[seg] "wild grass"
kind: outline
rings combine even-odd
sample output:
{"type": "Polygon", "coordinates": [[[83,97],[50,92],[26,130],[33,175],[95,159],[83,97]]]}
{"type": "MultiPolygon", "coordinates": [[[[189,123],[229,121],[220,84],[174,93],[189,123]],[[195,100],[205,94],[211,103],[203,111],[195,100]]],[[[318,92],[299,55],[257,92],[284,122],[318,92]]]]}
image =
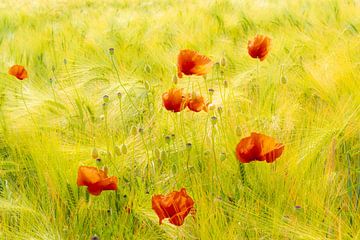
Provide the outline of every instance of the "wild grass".
{"type": "Polygon", "coordinates": [[[103,239],[360,239],[359,199],[360,195],[360,163],[359,159],[360,121],[360,1],[342,1],[308,0],[286,1],[209,1],[142,1],[138,0],[76,1],[5,1],[0,2],[0,123],[0,239],[89,239],[95,234],[103,239]],[[161,94],[174,85],[172,79],[176,72],[176,60],[179,49],[194,49],[218,62],[225,57],[226,65],[216,64],[207,78],[187,77],[178,81],[178,86],[201,93],[210,100],[209,87],[215,90],[212,97],[215,107],[208,113],[181,112],[176,114],[166,111],[162,105],[161,94]],[[244,185],[234,151],[240,138],[248,136],[254,130],[274,137],[286,145],[283,155],[273,164],[257,162],[244,165],[246,176],[244,185]],[[185,187],[195,202],[196,217],[188,216],[183,226],[177,227],[165,222],[161,226],[151,207],[151,195],[164,194],[185,187]],[[109,173],[119,178],[118,192],[107,191],[95,198],[76,185],[77,170],[80,165],[97,166],[90,153],[95,146],[101,154],[101,164],[109,167],[109,173]],[[247,55],[247,41],[256,34],[265,34],[272,38],[271,52],[264,62],[258,62],[247,55]],[[30,78],[20,82],[6,73],[12,64],[23,64],[29,72],[30,78]],[[104,94],[111,100],[105,110],[102,105],[104,94]],[[216,116],[217,122],[212,125],[211,116],[216,116]],[[109,48],[114,48],[114,56],[110,55],[109,48]]]}

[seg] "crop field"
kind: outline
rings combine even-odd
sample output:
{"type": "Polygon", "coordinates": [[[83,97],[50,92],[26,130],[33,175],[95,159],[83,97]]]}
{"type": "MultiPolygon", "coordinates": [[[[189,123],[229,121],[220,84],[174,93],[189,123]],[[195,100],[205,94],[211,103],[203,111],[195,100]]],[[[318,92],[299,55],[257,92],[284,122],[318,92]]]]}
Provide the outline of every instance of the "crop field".
{"type": "Polygon", "coordinates": [[[230,239],[360,239],[360,0],[128,0],[0,0],[0,240],[57,239],[84,240],[151,239],[187,239],[213,240],[230,239]]]}

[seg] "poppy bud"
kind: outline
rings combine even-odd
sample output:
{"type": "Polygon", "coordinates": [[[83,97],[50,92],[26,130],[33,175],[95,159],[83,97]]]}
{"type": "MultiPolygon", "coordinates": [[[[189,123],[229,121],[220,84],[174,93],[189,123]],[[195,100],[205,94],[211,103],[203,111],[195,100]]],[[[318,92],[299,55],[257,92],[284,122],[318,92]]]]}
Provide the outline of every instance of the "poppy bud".
{"type": "Polygon", "coordinates": [[[138,130],[139,134],[143,135],[142,134],[144,133],[144,129],[143,128],[139,128],[138,130]]]}
{"type": "Polygon", "coordinates": [[[151,68],[147,63],[144,68],[144,71],[148,73],[152,72],[151,71],[151,68]]]}
{"type": "Polygon", "coordinates": [[[284,76],[281,77],[281,82],[282,84],[286,84],[287,82],[287,78],[284,76]]]}
{"type": "Polygon", "coordinates": [[[119,99],[120,101],[122,97],[122,96],[121,92],[119,92],[118,91],[117,96],[119,99]]]}
{"type": "Polygon", "coordinates": [[[165,161],[167,157],[167,155],[165,151],[161,151],[160,155],[160,159],[161,161],[165,161]]]}
{"type": "Polygon", "coordinates": [[[222,161],[226,160],[226,153],[222,152],[220,154],[220,160],[222,161]]]}
{"type": "Polygon", "coordinates": [[[170,136],[166,135],[168,136],[165,136],[165,142],[169,144],[171,139],[170,136]]]}
{"type": "Polygon", "coordinates": [[[148,81],[145,81],[144,85],[146,90],[149,91],[151,90],[151,87],[148,81]]]}
{"type": "Polygon", "coordinates": [[[220,63],[219,62],[215,62],[214,66],[216,67],[214,68],[219,68],[220,67],[220,63]]]}
{"type": "Polygon", "coordinates": [[[104,95],[103,97],[103,101],[104,103],[108,103],[109,101],[109,96],[108,95],[104,95]]]}
{"type": "Polygon", "coordinates": [[[211,122],[214,126],[217,122],[217,117],[216,116],[212,116],[211,118],[211,122]]]}
{"type": "Polygon", "coordinates": [[[226,58],[223,56],[220,61],[221,66],[225,67],[226,65],[226,58]]]}
{"type": "Polygon", "coordinates": [[[156,158],[159,159],[160,159],[160,151],[157,147],[154,152],[156,158]]]}
{"type": "Polygon", "coordinates": [[[238,136],[242,136],[242,130],[240,126],[237,126],[236,129],[236,135],[238,136]]]}
{"type": "Polygon", "coordinates": [[[112,209],[110,207],[107,211],[107,212],[110,216],[112,213],[112,209]]]}
{"type": "Polygon", "coordinates": [[[121,154],[121,148],[120,147],[116,145],[114,148],[115,155],[120,156],[121,154]]]}
{"type": "Polygon", "coordinates": [[[208,90],[210,96],[212,96],[214,93],[214,89],[210,88],[208,90]]]}
{"type": "Polygon", "coordinates": [[[101,158],[97,158],[96,160],[96,164],[99,168],[101,165],[101,158]]]}
{"type": "Polygon", "coordinates": [[[110,55],[114,55],[114,48],[109,48],[109,51],[110,55]]]}
{"type": "Polygon", "coordinates": [[[100,240],[100,239],[97,235],[93,235],[91,238],[91,240],[100,240]]]}
{"type": "Polygon", "coordinates": [[[173,132],[171,135],[171,139],[174,140],[175,138],[175,134],[173,132]]]}
{"type": "Polygon", "coordinates": [[[192,146],[192,144],[190,143],[186,143],[186,148],[189,152],[191,150],[192,146]]]}
{"type": "Polygon", "coordinates": [[[127,152],[127,146],[124,144],[122,144],[121,147],[121,152],[124,154],[128,153],[127,152]]]}
{"type": "Polygon", "coordinates": [[[174,84],[177,84],[178,83],[178,79],[176,74],[174,74],[172,80],[174,84]]]}
{"type": "Polygon", "coordinates": [[[92,150],[92,157],[93,159],[97,159],[99,155],[97,149],[94,147],[92,150]]]}
{"type": "Polygon", "coordinates": [[[135,126],[134,125],[131,129],[131,131],[130,131],[133,136],[135,136],[137,134],[137,130],[135,126]]]}
{"type": "Polygon", "coordinates": [[[100,119],[102,122],[105,118],[105,117],[102,113],[102,115],[100,115],[100,119]]]}
{"type": "Polygon", "coordinates": [[[224,88],[228,88],[228,81],[226,80],[224,80],[223,85],[224,83],[224,88]]]}

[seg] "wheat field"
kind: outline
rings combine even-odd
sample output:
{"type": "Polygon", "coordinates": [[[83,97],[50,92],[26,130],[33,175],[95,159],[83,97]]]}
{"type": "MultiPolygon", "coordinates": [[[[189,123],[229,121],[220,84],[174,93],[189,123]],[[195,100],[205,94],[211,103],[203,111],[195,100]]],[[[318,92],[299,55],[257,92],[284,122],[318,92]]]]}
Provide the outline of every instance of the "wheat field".
{"type": "Polygon", "coordinates": [[[167,0],[103,0],[56,1],[52,0],[1,0],[0,8],[0,239],[206,239],[360,239],[360,0],[290,0],[286,1],[266,0],[167,0]],[[241,164],[235,156],[235,146],[252,132],[260,132],[273,137],[285,145],[283,153],[274,163],[258,162],[241,164]],[[152,195],[169,193],[184,187],[196,204],[182,226],[175,226],[165,219],[160,226],[158,217],[152,208],[152,195]],[[165,110],[161,95],[176,83],[176,87],[199,93],[212,103],[209,111],[194,112],[187,110],[176,113],[165,110]],[[78,166],[95,166],[106,170],[118,179],[118,189],[93,196],[77,184],[78,166]],[[180,49],[193,49],[209,57],[215,63],[207,76],[188,76],[177,78],[177,57],[180,49]],[[248,43],[257,33],[271,37],[271,48],[264,62],[251,58],[248,53],[248,43]],[[30,77],[21,81],[8,74],[8,68],[15,64],[24,65],[30,77]]]}

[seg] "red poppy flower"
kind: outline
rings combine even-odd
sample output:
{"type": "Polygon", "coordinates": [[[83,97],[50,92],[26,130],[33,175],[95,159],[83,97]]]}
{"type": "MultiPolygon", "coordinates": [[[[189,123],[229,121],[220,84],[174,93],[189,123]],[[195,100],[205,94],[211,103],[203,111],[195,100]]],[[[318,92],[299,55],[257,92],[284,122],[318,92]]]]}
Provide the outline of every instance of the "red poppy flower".
{"type": "Polygon", "coordinates": [[[19,65],[15,65],[11,67],[8,72],[9,74],[14,76],[20,80],[22,80],[29,77],[28,76],[26,69],[23,66],[19,65]]]}
{"type": "Polygon", "coordinates": [[[167,110],[175,112],[179,112],[183,110],[186,107],[188,99],[188,96],[184,94],[182,89],[173,88],[166,92],[162,95],[162,97],[164,106],[167,110]]]}
{"type": "Polygon", "coordinates": [[[190,50],[181,50],[178,56],[178,78],[182,78],[183,74],[188,75],[196,75],[201,76],[206,74],[211,70],[213,63],[209,58],[203,55],[200,55],[198,52],[190,50]]]}
{"type": "Polygon", "coordinates": [[[183,188],[179,191],[175,191],[171,193],[166,196],[162,195],[154,195],[152,198],[152,209],[155,211],[159,218],[159,224],[161,224],[163,219],[168,218],[171,223],[177,226],[181,226],[184,222],[184,220],[189,213],[194,207],[194,202],[191,197],[187,195],[185,188],[183,188]]]}
{"type": "Polygon", "coordinates": [[[80,186],[87,186],[88,188],[88,192],[93,195],[100,195],[101,192],[105,190],[117,190],[117,179],[115,176],[111,177],[108,177],[106,172],[99,169],[95,167],[82,166],[78,168],[78,172],[77,185],[80,186]]]}
{"type": "Polygon", "coordinates": [[[188,108],[193,111],[196,112],[200,112],[201,110],[208,111],[208,104],[206,104],[203,96],[198,95],[194,93],[193,93],[191,98],[189,100],[187,104],[188,108]]]}
{"type": "Polygon", "coordinates": [[[280,157],[284,149],[284,145],[276,142],[276,140],[271,137],[258,133],[253,132],[250,137],[243,138],[239,143],[236,148],[236,155],[239,161],[243,163],[248,163],[255,160],[260,161],[265,161],[269,163],[273,162],[279,157],[280,157]]]}
{"type": "Polygon", "coordinates": [[[264,60],[269,51],[271,39],[269,37],[261,35],[257,35],[253,40],[248,42],[248,51],[249,55],[253,58],[259,58],[261,62],[262,61],[264,60]]]}

